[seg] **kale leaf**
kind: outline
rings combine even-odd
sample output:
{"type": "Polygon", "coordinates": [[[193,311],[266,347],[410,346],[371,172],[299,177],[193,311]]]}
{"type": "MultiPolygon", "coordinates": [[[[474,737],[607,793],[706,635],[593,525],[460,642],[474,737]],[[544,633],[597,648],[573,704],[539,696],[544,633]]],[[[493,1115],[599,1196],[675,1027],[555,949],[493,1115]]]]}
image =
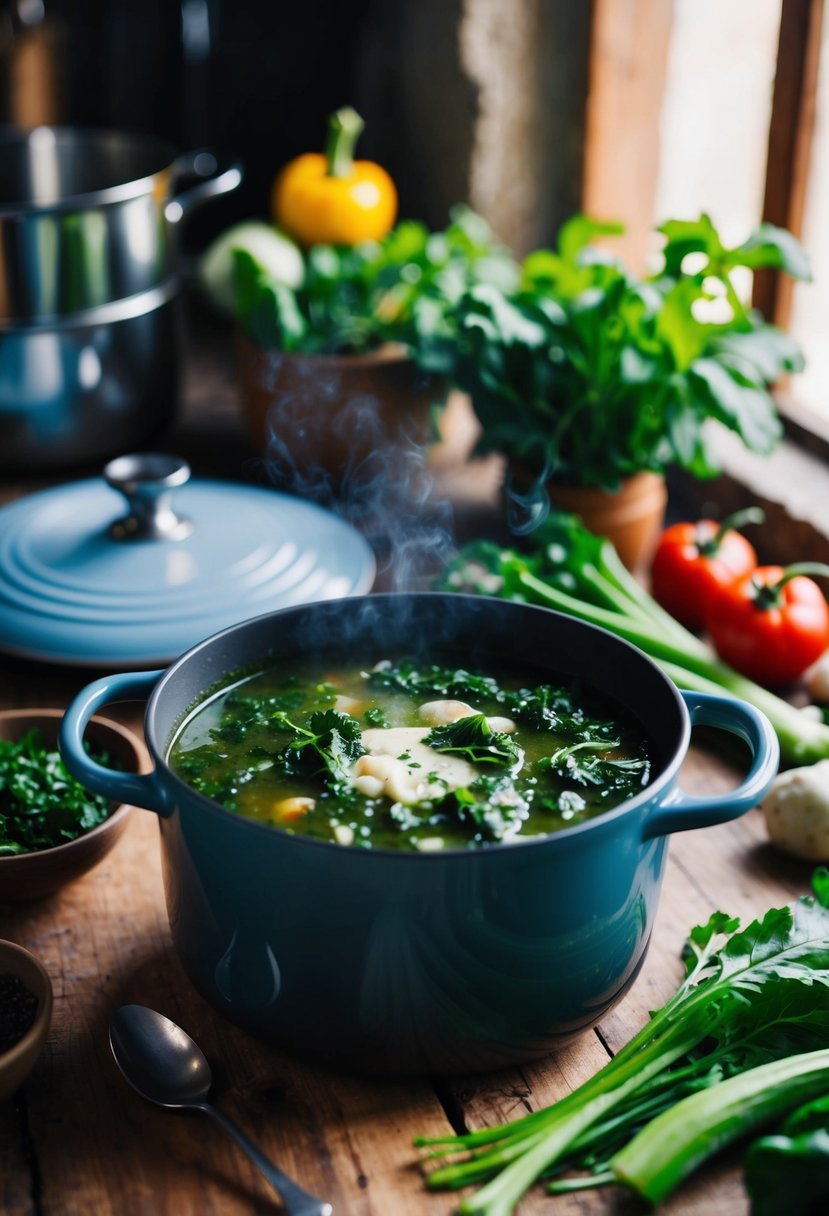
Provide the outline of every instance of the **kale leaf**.
{"type": "Polygon", "coordinates": [[[440,812],[471,828],[474,834],[492,842],[501,841],[517,832],[527,816],[529,804],[515,789],[509,774],[504,773],[495,775],[485,775],[477,779],[468,786],[458,788],[448,793],[439,805],[440,812]]]}
{"type": "Polygon", "coordinates": [[[368,673],[368,681],[371,686],[398,690],[414,697],[430,696],[434,697],[467,698],[498,700],[501,696],[497,681],[491,677],[470,672],[462,668],[448,668],[435,664],[417,665],[409,661],[404,661],[397,664],[390,663],[368,673]]]}
{"type": "Polygon", "coordinates": [[[308,719],[306,727],[299,726],[290,720],[286,714],[277,714],[274,718],[281,726],[293,732],[293,737],[277,758],[289,770],[309,772],[328,772],[337,783],[343,783],[347,780],[351,764],[364,753],[359,722],[349,714],[332,709],[312,713],[308,719]]]}
{"type": "Polygon", "coordinates": [[[423,740],[426,745],[437,751],[462,755],[472,763],[488,763],[504,766],[514,767],[520,764],[523,758],[523,751],[509,734],[492,730],[485,714],[475,714],[461,718],[454,722],[435,727],[423,740]]]}
{"type": "Polygon", "coordinates": [[[612,757],[602,754],[612,747],[619,745],[618,740],[590,739],[558,749],[548,757],[541,758],[536,765],[537,769],[550,769],[562,778],[581,786],[595,786],[611,792],[621,784],[629,785],[635,776],[641,785],[647,784],[651,765],[646,757],[612,757]]]}

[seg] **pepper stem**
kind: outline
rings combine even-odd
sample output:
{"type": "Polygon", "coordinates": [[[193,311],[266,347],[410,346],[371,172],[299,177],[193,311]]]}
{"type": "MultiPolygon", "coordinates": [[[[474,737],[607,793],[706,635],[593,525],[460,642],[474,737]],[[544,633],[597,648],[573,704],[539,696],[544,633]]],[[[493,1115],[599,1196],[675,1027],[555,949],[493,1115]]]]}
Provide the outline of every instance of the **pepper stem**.
{"type": "Polygon", "coordinates": [[[737,511],[726,517],[719,525],[715,534],[706,540],[697,540],[696,546],[701,556],[713,556],[719,549],[727,533],[750,523],[763,523],[765,518],[763,510],[758,507],[748,507],[737,511]]]}
{"type": "Polygon", "coordinates": [[[327,142],[325,152],[327,164],[327,175],[339,178],[347,177],[351,173],[356,142],[364,128],[364,122],[358,113],[351,107],[343,107],[330,116],[327,142]]]}
{"type": "Polygon", "coordinates": [[[757,608],[761,610],[766,610],[779,605],[782,588],[791,580],[797,577],[813,575],[829,577],[829,565],[817,562],[801,562],[786,567],[780,579],[773,583],[767,584],[755,584],[756,590],[754,601],[757,608]]]}

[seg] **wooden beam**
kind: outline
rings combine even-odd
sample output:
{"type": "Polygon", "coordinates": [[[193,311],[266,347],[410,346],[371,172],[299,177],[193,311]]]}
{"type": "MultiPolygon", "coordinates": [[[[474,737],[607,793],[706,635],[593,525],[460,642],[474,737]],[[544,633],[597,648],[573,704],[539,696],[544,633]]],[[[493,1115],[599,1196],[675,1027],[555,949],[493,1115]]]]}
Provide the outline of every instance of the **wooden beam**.
{"type": "Polygon", "coordinates": [[[673,0],[593,0],[593,7],[583,180],[583,211],[599,219],[622,219],[627,229],[624,238],[613,238],[613,249],[633,270],[642,271],[652,231],[659,162],[660,127],[673,15],[673,0]]]}
{"type": "MultiPolygon", "coordinates": [[[[802,235],[803,222],[814,132],[824,0],[783,0],[769,134],[763,219],[788,230],[798,237],[802,235]]],[[[768,320],[785,328],[790,318],[794,283],[787,275],[767,270],[755,274],[752,300],[768,320]]]]}

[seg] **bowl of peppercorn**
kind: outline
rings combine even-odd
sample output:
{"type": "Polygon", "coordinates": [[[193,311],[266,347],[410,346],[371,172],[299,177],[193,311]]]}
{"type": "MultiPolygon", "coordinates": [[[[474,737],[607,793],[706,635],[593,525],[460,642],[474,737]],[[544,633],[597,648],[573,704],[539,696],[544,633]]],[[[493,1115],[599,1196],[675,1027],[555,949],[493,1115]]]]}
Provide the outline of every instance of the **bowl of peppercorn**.
{"type": "MultiPolygon", "coordinates": [[[[98,864],[116,843],[126,827],[131,807],[114,803],[85,789],[65,768],[56,747],[63,709],[21,709],[0,711],[0,901],[34,899],[49,895],[98,864]]],[[[88,738],[91,755],[107,759],[122,772],[139,773],[148,771],[149,759],[142,741],[119,723],[96,717],[88,738]]]]}
{"type": "Polygon", "coordinates": [[[9,1098],[20,1086],[33,1067],[44,1046],[50,1026],[52,1006],[52,988],[49,976],[40,961],[26,949],[10,941],[0,940],[0,1103],[9,1098]]]}

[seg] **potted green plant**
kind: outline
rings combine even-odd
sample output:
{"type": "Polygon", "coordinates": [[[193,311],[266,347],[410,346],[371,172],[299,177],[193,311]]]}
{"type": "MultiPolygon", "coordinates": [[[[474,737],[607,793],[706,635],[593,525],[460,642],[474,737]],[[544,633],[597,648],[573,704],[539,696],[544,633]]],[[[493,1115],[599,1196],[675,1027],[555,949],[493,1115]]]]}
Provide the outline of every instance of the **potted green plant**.
{"type": "Polygon", "coordinates": [[[744,305],[734,284],[734,271],[773,266],[803,280],[810,274],[803,250],[789,233],[764,223],[740,246],[726,248],[707,215],[695,221],[670,220],[659,228],[665,240],[658,270],[638,278],[594,243],[597,236],[622,232],[622,227],[576,216],[562,227],[555,250],[537,250],[524,261],[519,286],[506,291],[491,284],[472,285],[451,311],[451,329],[421,347],[421,366],[445,375],[469,394],[481,427],[477,453],[501,452],[507,460],[506,498],[525,511],[527,529],[553,504],[580,514],[589,528],[612,538],[629,565],[648,551],[661,523],[665,503],[664,472],[675,465],[703,479],[719,471],[712,432],[713,421],[733,430],[752,452],[770,453],[782,430],[769,388],[781,374],[802,366],[797,344],[744,305]]]}
{"type": "Polygon", "coordinates": [[[393,181],[379,164],[354,160],[354,146],[364,124],[357,113],[347,106],[331,116],[326,151],[306,153],[287,163],[275,178],[270,200],[274,226],[250,222],[219,238],[202,261],[204,283],[215,302],[234,313],[238,323],[238,363],[242,403],[274,481],[321,500],[334,497],[353,505],[395,483],[406,483],[419,466],[430,435],[433,409],[446,391],[442,380],[419,367],[416,354],[425,336],[447,329],[447,315],[468,287],[487,282],[509,291],[518,282],[518,267],[507,251],[496,245],[485,222],[467,208],[456,208],[445,231],[432,232],[420,222],[394,223],[398,201],[393,181]]]}
{"type": "Polygon", "coordinates": [[[419,452],[430,438],[433,410],[446,394],[443,379],[420,365],[419,352],[437,334],[451,332],[451,311],[468,288],[486,283],[505,291],[518,283],[518,267],[507,252],[496,246],[486,224],[467,208],[457,208],[447,229],[434,233],[420,222],[402,221],[382,239],[350,246],[313,245],[304,252],[302,282],[293,287],[277,279],[248,249],[235,250],[236,312],[239,327],[238,362],[242,398],[252,429],[278,480],[306,490],[327,489],[342,497],[361,493],[366,484],[401,476],[401,467],[412,451],[419,452]]]}

